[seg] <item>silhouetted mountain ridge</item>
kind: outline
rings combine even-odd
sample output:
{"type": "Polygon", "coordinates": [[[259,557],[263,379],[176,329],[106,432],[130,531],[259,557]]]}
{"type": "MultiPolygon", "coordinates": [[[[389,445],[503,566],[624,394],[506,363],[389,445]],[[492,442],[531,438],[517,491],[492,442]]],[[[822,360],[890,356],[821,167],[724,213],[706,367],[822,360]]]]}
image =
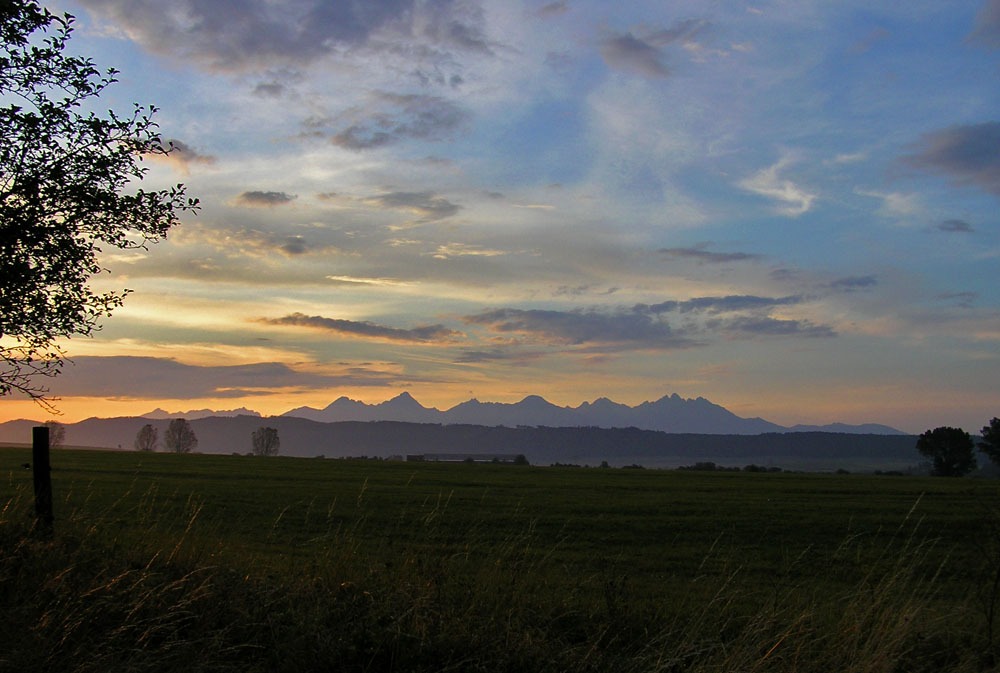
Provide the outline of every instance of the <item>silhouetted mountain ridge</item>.
{"type": "Polygon", "coordinates": [[[572,407],[560,407],[536,395],[530,395],[515,403],[483,402],[473,398],[444,411],[423,406],[406,391],[388,401],[371,405],[344,397],[339,398],[323,409],[300,407],[286,412],[281,416],[304,418],[320,422],[370,421],[394,421],[422,423],[481,425],[491,427],[503,426],[556,427],[633,428],[673,433],[716,434],[755,434],[777,432],[831,432],[851,434],[906,434],[889,426],[878,424],[850,425],[841,423],[819,426],[781,426],[758,417],[743,418],[704,398],[686,399],[675,393],[631,407],[604,397],[572,407]]]}
{"type": "Polygon", "coordinates": [[[183,412],[171,412],[158,408],[141,416],[142,418],[153,419],[161,419],[184,418],[190,420],[211,417],[226,417],[247,416],[260,417],[261,413],[242,407],[234,410],[215,410],[207,409],[191,410],[183,412]]]}

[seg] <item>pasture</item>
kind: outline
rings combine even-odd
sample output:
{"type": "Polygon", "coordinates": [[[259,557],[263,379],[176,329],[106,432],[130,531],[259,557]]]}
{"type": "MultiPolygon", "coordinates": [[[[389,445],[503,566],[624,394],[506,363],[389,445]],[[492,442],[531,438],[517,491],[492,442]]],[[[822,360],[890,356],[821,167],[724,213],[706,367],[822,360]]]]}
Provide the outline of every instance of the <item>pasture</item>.
{"type": "Polygon", "coordinates": [[[336,460],[55,450],[52,455],[56,523],[52,540],[32,535],[30,449],[0,448],[0,589],[7,618],[0,635],[0,670],[324,671],[328,670],[455,671],[976,671],[995,670],[996,611],[1000,597],[1000,484],[985,480],[846,475],[742,473],[336,460]]]}

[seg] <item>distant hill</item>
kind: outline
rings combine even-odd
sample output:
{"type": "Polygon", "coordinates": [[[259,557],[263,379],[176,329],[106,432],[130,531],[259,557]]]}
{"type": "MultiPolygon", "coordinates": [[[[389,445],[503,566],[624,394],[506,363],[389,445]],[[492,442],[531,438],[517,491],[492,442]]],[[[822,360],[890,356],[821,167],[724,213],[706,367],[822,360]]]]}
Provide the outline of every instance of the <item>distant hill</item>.
{"type": "MultiPolygon", "coordinates": [[[[264,425],[278,429],[282,456],[379,457],[436,454],[523,454],[534,465],[560,463],[619,466],[674,467],[702,462],[739,467],[750,464],[816,471],[844,468],[852,471],[901,470],[921,462],[912,436],[900,435],[809,432],[764,433],[753,435],[671,433],[633,428],[490,426],[466,424],[438,424],[386,421],[325,423],[291,416],[263,418],[243,415],[235,417],[208,417],[190,421],[199,441],[197,452],[222,454],[250,452],[252,431],[264,425]]],[[[165,419],[132,418],[94,419],[66,425],[65,445],[130,449],[140,428],[148,422],[157,428],[162,439],[169,421],[165,419]]],[[[0,441],[30,443],[32,421],[15,421],[0,424],[0,441]]]]}
{"type": "Polygon", "coordinates": [[[685,399],[676,394],[665,396],[654,402],[648,402],[632,407],[603,398],[574,407],[559,407],[538,396],[531,395],[516,403],[482,402],[473,398],[444,411],[422,406],[409,393],[405,392],[387,401],[371,405],[344,397],[339,398],[323,409],[300,407],[287,412],[282,416],[304,418],[320,422],[369,421],[396,421],[422,423],[461,424],[492,426],[535,426],[558,427],[635,428],[673,433],[718,434],[756,434],[772,432],[830,432],[854,434],[905,434],[886,425],[870,424],[855,426],[840,423],[824,426],[796,426],[789,428],[758,418],[743,418],[703,398],[685,399]]]}

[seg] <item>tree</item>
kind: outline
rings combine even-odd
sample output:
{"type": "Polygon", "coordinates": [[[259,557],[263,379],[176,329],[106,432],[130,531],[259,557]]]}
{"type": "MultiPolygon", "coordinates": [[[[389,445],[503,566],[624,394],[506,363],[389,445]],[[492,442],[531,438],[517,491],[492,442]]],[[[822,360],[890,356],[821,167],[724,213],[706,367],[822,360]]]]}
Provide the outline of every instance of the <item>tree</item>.
{"type": "Polygon", "coordinates": [[[979,450],[986,454],[996,465],[1000,466],[1000,418],[994,417],[987,426],[984,426],[981,431],[983,440],[978,443],[979,450]]]}
{"type": "Polygon", "coordinates": [[[21,392],[51,409],[44,380],[59,374],[66,355],[56,341],[69,337],[90,335],[130,291],[95,293],[88,284],[91,277],[106,270],[99,259],[103,245],[123,249],[143,248],[164,236],[182,211],[197,210],[197,200],[186,198],[184,186],[149,192],[135,186],[146,175],[143,156],[168,153],[173,148],[159,137],[154,107],[137,105],[123,115],[110,110],[104,116],[93,112],[95,100],[116,80],[117,70],[100,71],[90,59],[65,53],[73,28],[72,15],[55,16],[33,0],[2,0],[0,8],[0,170],[0,396],[21,392]]]}
{"type": "Polygon", "coordinates": [[[273,456],[278,454],[280,446],[280,441],[277,429],[269,427],[261,427],[252,433],[253,455],[260,456],[273,456]]]}
{"type": "Polygon", "coordinates": [[[51,449],[58,448],[62,446],[65,440],[66,431],[64,425],[56,421],[51,420],[44,423],[44,424],[49,430],[49,445],[51,449]]]}
{"type": "Polygon", "coordinates": [[[187,420],[182,418],[171,420],[165,433],[164,440],[165,448],[169,451],[177,453],[189,453],[198,446],[198,442],[197,437],[187,420]]]}
{"type": "Polygon", "coordinates": [[[928,430],[918,437],[916,448],[922,455],[931,459],[933,463],[932,474],[936,476],[963,476],[976,467],[976,461],[974,451],[974,444],[969,433],[957,428],[947,427],[939,427],[933,430],[928,430]]]}
{"type": "Polygon", "coordinates": [[[149,452],[157,450],[158,436],[158,431],[152,424],[145,424],[138,432],[135,439],[134,444],[135,449],[139,451],[145,451],[149,452]]]}

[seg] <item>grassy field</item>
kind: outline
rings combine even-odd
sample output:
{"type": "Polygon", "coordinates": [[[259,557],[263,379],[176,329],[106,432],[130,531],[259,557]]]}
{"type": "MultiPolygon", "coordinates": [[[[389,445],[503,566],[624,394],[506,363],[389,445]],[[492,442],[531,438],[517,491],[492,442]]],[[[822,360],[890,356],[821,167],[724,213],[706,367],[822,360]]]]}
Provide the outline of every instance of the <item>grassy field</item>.
{"type": "Polygon", "coordinates": [[[1000,483],[993,481],[847,475],[721,473],[159,454],[58,450],[52,456],[56,523],[51,540],[32,534],[30,449],[0,448],[0,594],[6,619],[0,630],[0,671],[45,670],[88,671],[465,671],[995,671],[994,610],[1000,606],[1000,483]]]}

